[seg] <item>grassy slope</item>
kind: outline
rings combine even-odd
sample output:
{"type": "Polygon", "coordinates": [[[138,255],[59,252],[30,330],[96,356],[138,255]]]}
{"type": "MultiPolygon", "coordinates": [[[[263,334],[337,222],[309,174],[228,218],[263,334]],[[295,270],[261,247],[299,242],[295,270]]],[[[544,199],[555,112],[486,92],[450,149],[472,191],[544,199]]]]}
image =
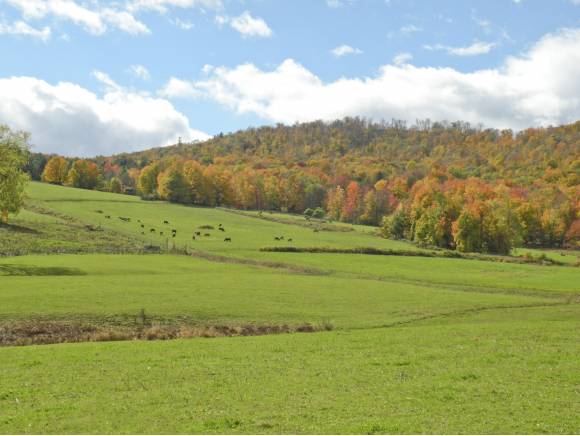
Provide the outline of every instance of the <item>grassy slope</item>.
{"type": "MultiPolygon", "coordinates": [[[[331,320],[340,330],[332,332],[261,337],[181,340],[177,341],[69,344],[56,346],[0,348],[0,433],[46,432],[107,433],[317,433],[579,433],[580,421],[576,414],[580,367],[580,348],[577,340],[579,304],[565,304],[569,295],[578,294],[579,269],[462,260],[318,254],[261,253],[256,249],[273,243],[273,235],[293,236],[296,245],[363,246],[409,249],[409,244],[375,238],[361,228],[351,232],[314,232],[301,226],[275,223],[222,211],[140,201],[136,198],[33,184],[30,190],[32,202],[133,237],[141,237],[136,218],[159,229],[166,218],[178,232],[177,242],[212,254],[304,265],[331,271],[328,275],[291,274],[275,268],[262,268],[174,256],[30,256],[0,259],[0,314],[4,317],[26,317],[33,313],[47,317],[93,317],[131,314],[142,308],[162,317],[190,316],[203,321],[293,322],[331,320]],[[222,232],[201,241],[190,241],[190,233],[199,225],[222,223],[234,242],[225,245],[222,232]],[[12,276],[17,272],[57,271],[74,275],[12,276]],[[133,223],[104,219],[97,208],[112,216],[132,216],[133,223]],[[398,321],[434,317],[391,328],[375,328],[398,321]],[[496,307],[540,305],[544,307],[500,309],[496,307]]],[[[164,238],[147,236],[145,240],[160,243],[164,238]]]]}
{"type": "Polygon", "coordinates": [[[429,324],[387,329],[243,338],[204,339],[181,341],[83,344],[0,349],[0,432],[57,433],[467,433],[579,433],[580,419],[577,414],[579,377],[577,332],[578,306],[555,309],[512,310],[451,319],[442,324],[429,324]]]}
{"type": "Polygon", "coordinates": [[[370,247],[400,249],[416,249],[412,244],[373,237],[363,225],[361,231],[343,232],[322,231],[318,233],[301,226],[276,223],[215,209],[186,207],[162,202],[144,202],[135,197],[58,187],[35,183],[30,186],[30,196],[33,201],[78,217],[87,222],[103,226],[132,237],[140,237],[149,243],[164,244],[171,238],[158,236],[161,229],[167,235],[172,228],[178,231],[175,241],[177,245],[225,256],[263,260],[273,260],[305,266],[314,266],[328,271],[378,276],[388,279],[405,280],[416,282],[475,286],[516,290],[539,290],[561,292],[579,292],[580,270],[574,268],[510,264],[458,259],[426,259],[422,258],[296,253],[264,253],[258,251],[262,246],[289,243],[273,241],[274,236],[284,235],[293,239],[292,244],[296,246],[370,247]],[[192,234],[199,226],[210,224],[217,229],[208,231],[212,236],[191,240],[192,234]],[[141,229],[137,219],[145,223],[146,229],[155,228],[158,232],[141,236],[141,229]],[[117,216],[132,217],[132,223],[121,222],[117,216]],[[218,223],[227,228],[225,233],[217,231],[218,223]],[[225,236],[232,237],[232,244],[222,242],[225,236]],[[170,220],[170,226],[162,224],[164,220],[170,220]],[[105,214],[111,215],[111,221],[104,218],[105,214]],[[94,210],[103,210],[104,214],[98,214],[94,210]]]}

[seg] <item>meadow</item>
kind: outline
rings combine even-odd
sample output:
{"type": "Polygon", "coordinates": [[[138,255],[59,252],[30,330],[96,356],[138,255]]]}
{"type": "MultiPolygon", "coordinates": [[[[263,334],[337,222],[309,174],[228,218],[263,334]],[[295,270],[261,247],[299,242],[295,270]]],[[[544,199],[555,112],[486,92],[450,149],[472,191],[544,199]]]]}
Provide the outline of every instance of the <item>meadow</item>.
{"type": "MultiPolygon", "coordinates": [[[[571,262],[566,266],[508,263],[499,258],[483,260],[331,253],[277,253],[260,251],[262,247],[277,246],[424,250],[411,244],[377,237],[372,227],[307,221],[298,216],[189,207],[120,195],[33,183],[29,187],[27,209],[8,226],[0,226],[0,331],[18,323],[81,322],[112,328],[138,323],[138,315],[145,312],[149,325],[232,326],[326,326],[323,331],[271,334],[262,336],[194,338],[163,341],[92,342],[0,347],[0,433],[576,433],[580,432],[579,404],[580,372],[580,269],[571,262]],[[160,247],[161,254],[151,254],[150,246],[160,247]]],[[[573,251],[551,255],[574,258],[573,251]]]]}

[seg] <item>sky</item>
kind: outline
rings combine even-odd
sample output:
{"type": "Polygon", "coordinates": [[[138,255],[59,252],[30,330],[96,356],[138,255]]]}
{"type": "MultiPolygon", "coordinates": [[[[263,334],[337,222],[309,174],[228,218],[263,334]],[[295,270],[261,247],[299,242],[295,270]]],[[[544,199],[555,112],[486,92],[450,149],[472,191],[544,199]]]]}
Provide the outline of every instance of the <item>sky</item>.
{"type": "Polygon", "coordinates": [[[580,0],[78,0],[0,0],[0,123],[30,133],[34,151],[75,156],[107,155],[196,140],[251,127],[358,116],[376,120],[403,119],[412,125],[416,119],[463,121],[494,128],[520,130],[530,127],[556,125],[580,120],[580,0]]]}

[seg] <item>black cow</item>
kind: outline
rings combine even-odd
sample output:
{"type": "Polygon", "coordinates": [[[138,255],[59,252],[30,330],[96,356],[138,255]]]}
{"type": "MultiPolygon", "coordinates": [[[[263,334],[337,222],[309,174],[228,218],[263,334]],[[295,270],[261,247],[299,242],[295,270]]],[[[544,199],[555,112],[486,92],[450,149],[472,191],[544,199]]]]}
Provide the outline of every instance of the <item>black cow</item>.
{"type": "Polygon", "coordinates": [[[220,227],[219,230],[223,232],[225,232],[225,229],[222,227],[220,227]]]}
{"type": "Polygon", "coordinates": [[[232,242],[231,238],[229,237],[228,237],[224,239],[224,242],[232,242]]]}
{"type": "Polygon", "coordinates": [[[203,236],[207,237],[211,236],[209,233],[205,233],[203,236]]]}
{"type": "Polygon", "coordinates": [[[151,233],[155,233],[156,230],[153,228],[151,228],[150,231],[151,233]]]}
{"type": "Polygon", "coordinates": [[[165,220],[164,220],[163,224],[169,224],[169,221],[165,220]]]}
{"type": "Polygon", "coordinates": [[[195,235],[200,236],[201,236],[201,232],[197,231],[196,230],[195,235]]]}
{"type": "Polygon", "coordinates": [[[286,241],[291,242],[294,240],[291,238],[290,238],[286,241]]]}

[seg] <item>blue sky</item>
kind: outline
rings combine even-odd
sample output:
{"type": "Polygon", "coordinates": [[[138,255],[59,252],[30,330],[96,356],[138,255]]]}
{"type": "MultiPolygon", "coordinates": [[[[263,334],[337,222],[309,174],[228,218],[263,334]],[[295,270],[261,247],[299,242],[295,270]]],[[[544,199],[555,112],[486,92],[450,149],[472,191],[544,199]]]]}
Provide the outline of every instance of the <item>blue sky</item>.
{"type": "Polygon", "coordinates": [[[74,155],[106,154],[168,144],[177,138],[198,139],[251,126],[360,115],[375,119],[463,119],[493,127],[519,129],[530,126],[566,123],[580,118],[580,0],[389,0],[123,0],[111,2],[90,0],[0,0],[0,122],[31,132],[36,150],[74,155]]]}

